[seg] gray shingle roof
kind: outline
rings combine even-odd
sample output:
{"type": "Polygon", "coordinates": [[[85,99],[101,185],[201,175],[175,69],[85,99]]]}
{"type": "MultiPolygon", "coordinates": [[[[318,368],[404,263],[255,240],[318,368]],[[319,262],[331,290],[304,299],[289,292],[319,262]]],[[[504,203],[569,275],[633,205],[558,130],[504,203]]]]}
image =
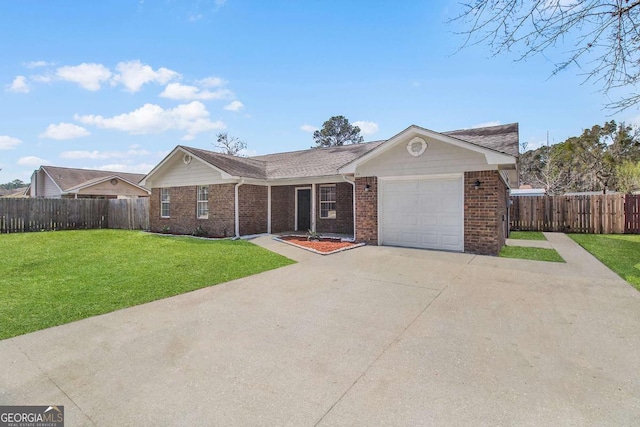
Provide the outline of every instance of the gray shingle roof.
{"type": "Polygon", "coordinates": [[[267,179],[266,167],[266,163],[256,158],[246,158],[223,154],[185,146],[180,146],[185,150],[216,167],[226,172],[231,175],[248,178],[267,179]]]}
{"type": "Polygon", "coordinates": [[[325,148],[315,148],[306,150],[252,157],[266,162],[267,166],[267,175],[271,178],[285,178],[308,177],[337,175],[339,168],[374,149],[385,141],[374,141],[372,142],[325,148]]]}
{"type": "Polygon", "coordinates": [[[131,182],[137,184],[146,176],[143,174],[138,174],[108,171],[70,168],[50,166],[41,166],[60,188],[64,191],[77,187],[90,181],[94,181],[111,176],[118,176],[131,182]]]}
{"type": "MultiPolygon", "coordinates": [[[[371,151],[386,141],[382,140],[365,143],[326,148],[315,148],[304,150],[243,158],[185,146],[180,147],[203,160],[233,176],[260,179],[276,179],[316,177],[338,175],[338,169],[371,151]]],[[[489,149],[513,156],[518,156],[518,123],[505,125],[450,131],[443,134],[489,149]]]]}
{"type": "Polygon", "coordinates": [[[519,157],[519,132],[518,123],[478,128],[465,129],[443,132],[443,134],[450,136],[484,147],[513,156],[519,157]]]}
{"type": "Polygon", "coordinates": [[[370,151],[385,141],[375,141],[373,142],[326,148],[316,148],[298,151],[281,153],[244,158],[204,150],[191,147],[180,146],[185,150],[233,176],[260,179],[277,179],[313,177],[337,175],[340,167],[370,151]]]}

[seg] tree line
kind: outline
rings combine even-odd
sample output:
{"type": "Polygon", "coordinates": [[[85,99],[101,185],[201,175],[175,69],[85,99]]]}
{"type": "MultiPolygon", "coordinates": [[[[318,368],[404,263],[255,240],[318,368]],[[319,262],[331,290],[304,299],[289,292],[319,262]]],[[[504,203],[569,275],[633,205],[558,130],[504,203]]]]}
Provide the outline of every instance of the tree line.
{"type": "MultiPolygon", "coordinates": [[[[581,135],[569,138],[565,141],[554,145],[545,145],[537,149],[527,151],[519,156],[520,184],[528,184],[536,188],[544,188],[549,195],[563,194],[569,192],[598,191],[604,193],[611,191],[630,193],[640,190],[640,128],[611,120],[603,125],[595,125],[583,131],[581,135]]],[[[525,142],[523,149],[527,150],[525,142]]]]}

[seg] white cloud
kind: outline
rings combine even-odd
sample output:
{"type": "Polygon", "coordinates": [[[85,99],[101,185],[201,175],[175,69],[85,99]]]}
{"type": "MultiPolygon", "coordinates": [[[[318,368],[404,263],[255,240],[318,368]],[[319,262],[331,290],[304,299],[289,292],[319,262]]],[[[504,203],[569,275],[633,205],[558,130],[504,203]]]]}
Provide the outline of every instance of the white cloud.
{"type": "Polygon", "coordinates": [[[11,92],[20,93],[29,93],[30,89],[27,80],[25,76],[20,75],[15,78],[12,83],[6,86],[6,90],[11,92]]]}
{"type": "Polygon", "coordinates": [[[32,75],[30,76],[30,80],[41,83],[47,83],[51,82],[54,78],[51,74],[41,74],[39,75],[32,75]]]}
{"type": "Polygon", "coordinates": [[[36,167],[45,164],[49,164],[51,163],[47,160],[34,156],[25,156],[27,157],[22,157],[18,159],[17,164],[23,166],[32,166],[36,167]]]}
{"type": "Polygon", "coordinates": [[[370,135],[374,134],[379,131],[377,130],[379,129],[378,124],[375,123],[370,121],[357,121],[352,124],[359,127],[362,135],[370,135]]]}
{"type": "Polygon", "coordinates": [[[244,108],[244,104],[241,102],[237,100],[233,101],[224,107],[224,111],[225,110],[237,112],[244,108]]]}
{"type": "Polygon", "coordinates": [[[319,129],[316,127],[308,124],[304,124],[299,128],[302,130],[306,132],[312,133],[319,129]]]}
{"type": "Polygon", "coordinates": [[[33,68],[37,68],[50,66],[54,65],[54,63],[40,60],[41,61],[31,61],[24,64],[26,67],[31,69],[33,68]]]}
{"type": "Polygon", "coordinates": [[[221,121],[212,122],[209,118],[209,113],[204,105],[198,101],[194,101],[188,104],[182,104],[172,109],[166,109],[154,104],[146,104],[135,111],[108,118],[98,115],[75,115],[74,119],[88,125],[94,125],[100,128],[124,131],[132,135],[160,133],[169,130],[181,130],[187,132],[183,139],[188,140],[193,139],[196,134],[208,131],[224,129],[226,125],[221,121]]]}
{"type": "Polygon", "coordinates": [[[0,135],[0,150],[6,150],[15,149],[18,145],[22,143],[22,141],[21,140],[17,138],[4,135],[0,135]]]}
{"type": "Polygon", "coordinates": [[[479,128],[486,127],[497,126],[501,124],[501,122],[499,121],[487,121],[489,122],[485,122],[474,125],[470,128],[479,128]]]}
{"type": "Polygon", "coordinates": [[[54,124],[49,125],[45,131],[38,136],[42,138],[47,138],[59,140],[66,140],[78,138],[90,135],[90,132],[84,128],[70,123],[60,123],[56,125],[54,124]]]}
{"type": "Polygon", "coordinates": [[[57,69],[56,74],[60,79],[76,83],[83,88],[92,91],[100,90],[102,82],[108,81],[112,75],[111,71],[101,64],[89,63],[83,63],[77,66],[64,66],[57,69]]]}
{"type": "Polygon", "coordinates": [[[218,87],[226,85],[228,82],[225,80],[219,77],[215,76],[211,76],[206,78],[199,80],[196,81],[197,84],[203,87],[211,88],[214,87],[218,87]]]}
{"type": "Polygon", "coordinates": [[[214,91],[202,90],[195,86],[185,85],[178,83],[171,83],[166,86],[164,90],[160,95],[160,97],[178,100],[202,100],[225,99],[233,97],[233,92],[227,89],[218,89],[214,91]]]}
{"type": "Polygon", "coordinates": [[[151,154],[148,150],[143,150],[137,149],[131,149],[127,151],[81,151],[83,150],[75,151],[65,151],[60,154],[60,158],[71,159],[91,159],[96,160],[101,159],[101,160],[113,158],[129,158],[133,156],[142,156],[151,154]]]}
{"type": "Polygon", "coordinates": [[[152,67],[142,63],[138,60],[133,61],[117,63],[116,69],[119,74],[114,75],[113,82],[122,84],[129,92],[138,92],[145,83],[154,82],[161,84],[165,84],[172,80],[179,78],[181,76],[178,72],[162,67],[154,71],[152,67]]]}

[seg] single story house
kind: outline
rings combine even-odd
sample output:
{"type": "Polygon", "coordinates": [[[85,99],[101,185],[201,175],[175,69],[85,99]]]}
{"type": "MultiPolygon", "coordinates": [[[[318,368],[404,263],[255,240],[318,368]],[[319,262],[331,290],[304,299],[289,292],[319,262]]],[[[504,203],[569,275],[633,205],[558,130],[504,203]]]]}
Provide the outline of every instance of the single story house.
{"type": "Polygon", "coordinates": [[[106,199],[127,198],[150,197],[150,191],[139,184],[140,180],[146,176],[142,174],[126,173],[109,171],[46,166],[42,166],[32,174],[31,179],[29,196],[33,198],[95,198],[106,199]]]}
{"type": "Polygon", "coordinates": [[[518,186],[517,166],[519,141],[518,123],[440,133],[413,125],[387,140],[328,148],[317,148],[245,158],[231,156],[191,147],[178,146],[141,181],[141,185],[151,189],[150,224],[152,231],[169,230],[173,233],[192,234],[197,228],[212,236],[235,236],[293,231],[350,234],[357,241],[370,244],[446,250],[495,255],[503,245],[508,232],[509,188],[518,186]]]}

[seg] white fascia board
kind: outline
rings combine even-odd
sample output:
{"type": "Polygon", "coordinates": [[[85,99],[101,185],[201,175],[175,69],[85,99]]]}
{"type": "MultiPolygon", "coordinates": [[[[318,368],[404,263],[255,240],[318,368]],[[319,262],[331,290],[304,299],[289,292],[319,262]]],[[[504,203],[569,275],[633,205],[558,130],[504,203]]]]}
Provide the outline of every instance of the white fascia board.
{"type": "Polygon", "coordinates": [[[165,156],[165,158],[152,169],[140,182],[141,185],[146,186],[148,177],[149,178],[158,172],[157,171],[163,167],[168,161],[180,148],[179,146],[176,146],[169,154],[165,156]]]}
{"type": "Polygon", "coordinates": [[[151,194],[151,191],[119,175],[114,174],[92,182],[88,184],[82,184],[72,188],[62,194],[74,194],[79,192],[79,191],[113,179],[118,179],[128,183],[128,184],[148,193],[151,194]]]}
{"type": "Polygon", "coordinates": [[[516,164],[516,158],[512,156],[453,137],[426,129],[415,125],[412,125],[361,157],[356,159],[339,169],[340,174],[353,174],[358,166],[382,154],[404,140],[407,135],[412,134],[433,139],[438,141],[483,154],[488,164],[516,164]]]}

